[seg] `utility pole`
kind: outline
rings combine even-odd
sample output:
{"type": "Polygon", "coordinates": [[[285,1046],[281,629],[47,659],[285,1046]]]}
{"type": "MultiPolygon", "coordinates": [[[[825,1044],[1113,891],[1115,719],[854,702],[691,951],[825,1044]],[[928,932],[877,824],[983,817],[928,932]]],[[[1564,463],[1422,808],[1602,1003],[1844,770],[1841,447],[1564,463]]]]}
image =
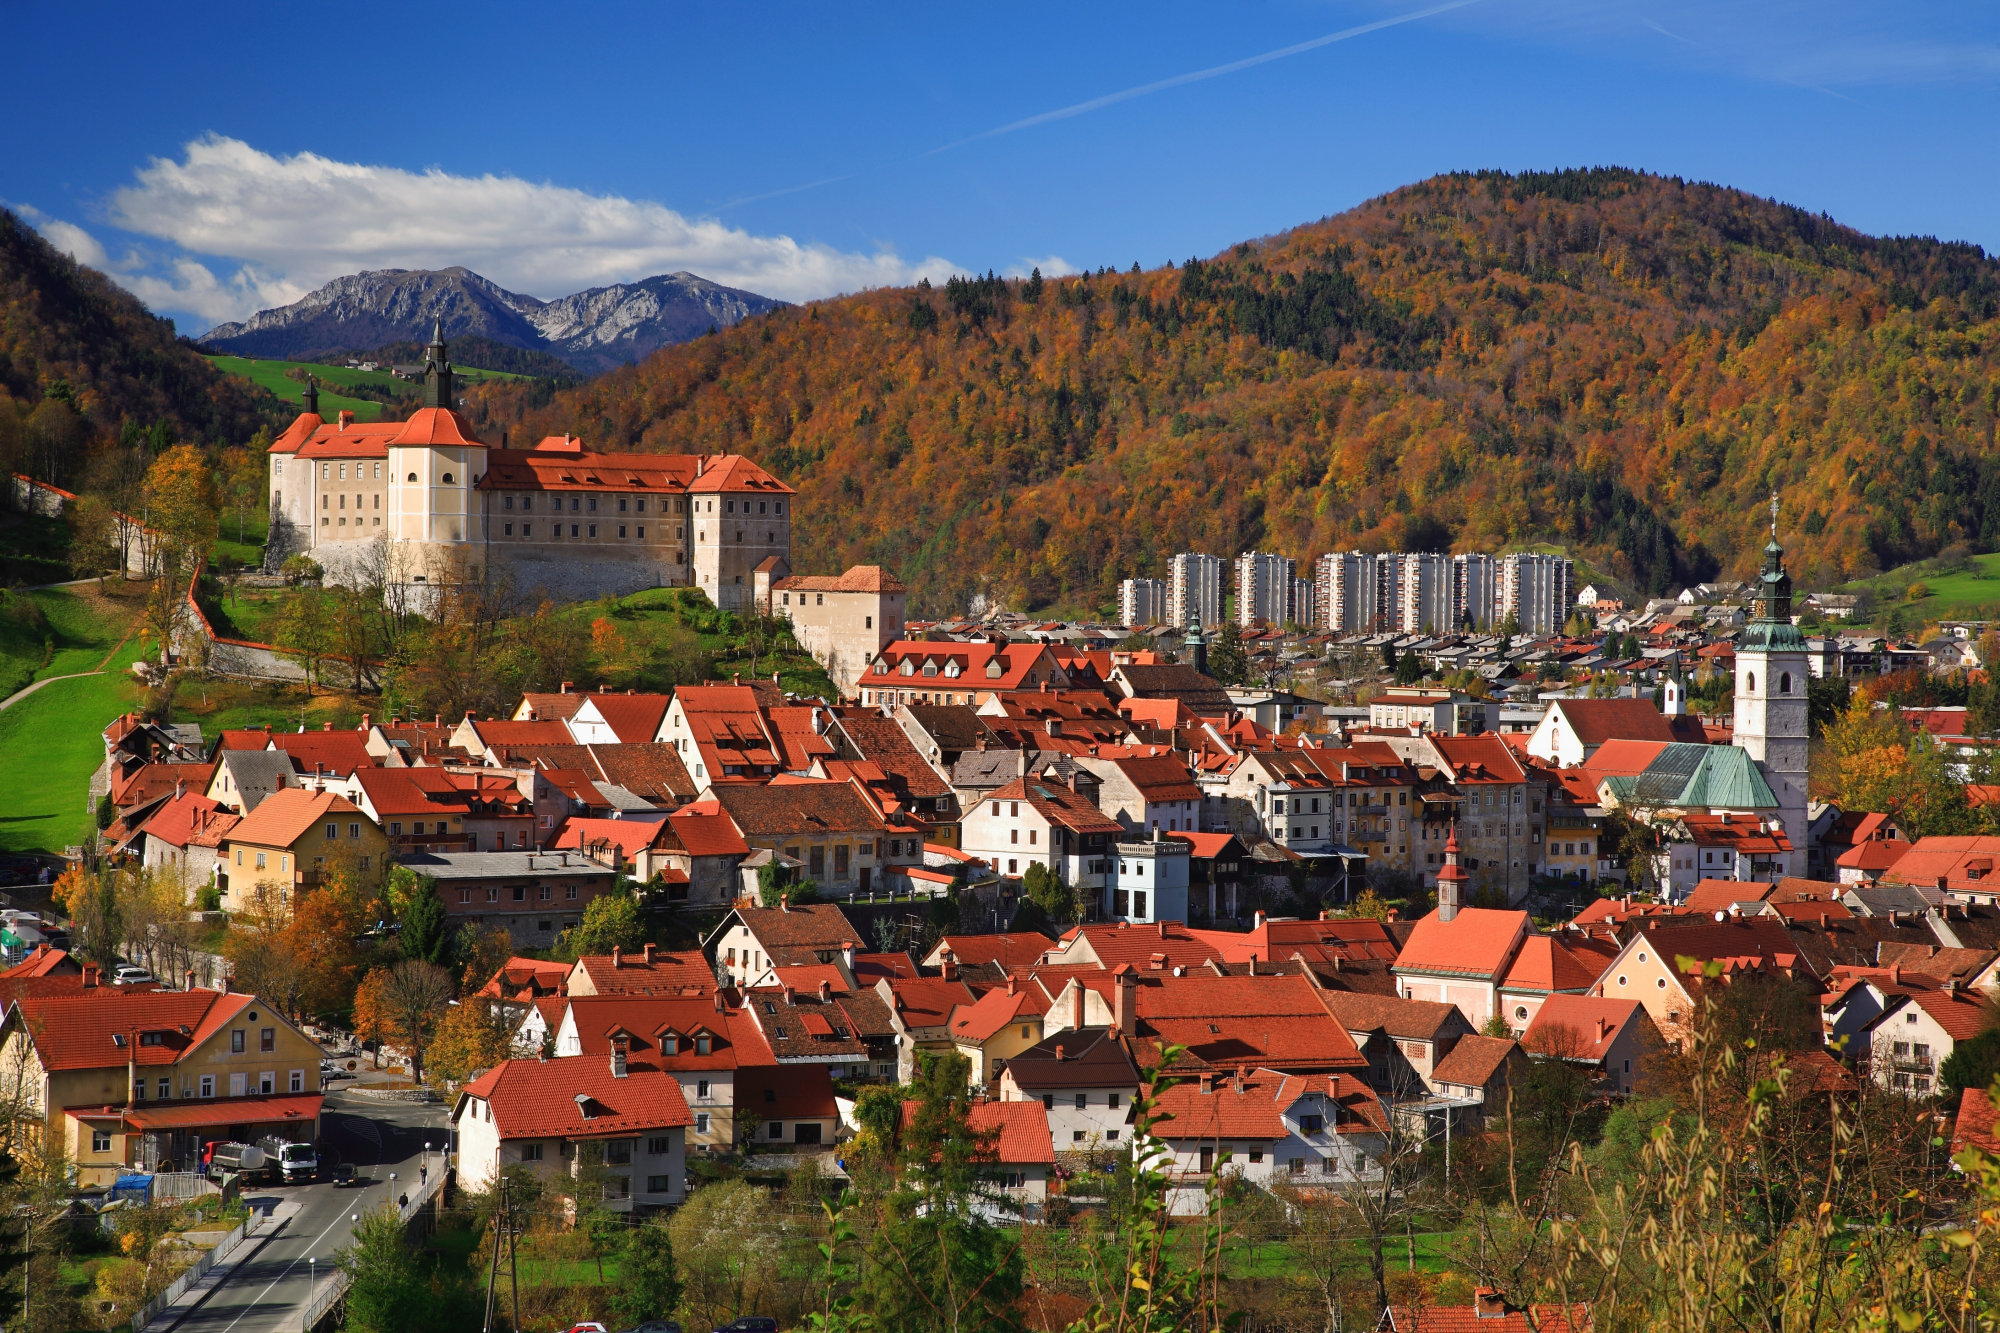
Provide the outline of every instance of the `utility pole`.
{"type": "Polygon", "coordinates": [[[497,1278],[497,1266],[507,1207],[507,1181],[503,1172],[499,1181],[499,1209],[495,1219],[494,1246],[490,1262],[482,1333],[492,1333],[495,1290],[497,1278]]]}

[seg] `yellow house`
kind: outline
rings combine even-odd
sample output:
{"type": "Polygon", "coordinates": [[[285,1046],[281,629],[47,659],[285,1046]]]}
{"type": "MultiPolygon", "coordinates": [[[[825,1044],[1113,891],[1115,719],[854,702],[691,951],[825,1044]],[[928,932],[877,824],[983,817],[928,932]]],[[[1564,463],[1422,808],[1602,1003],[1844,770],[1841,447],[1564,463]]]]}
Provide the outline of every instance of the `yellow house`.
{"type": "Polygon", "coordinates": [[[988,990],[975,1004],[958,1007],[951,1016],[949,1034],[955,1048],[971,1062],[970,1080],[976,1087],[994,1083],[1008,1060],[1039,1043],[1043,1035],[1043,1017],[1048,1000],[1040,986],[1020,987],[1011,978],[1005,986],[988,990]]]}
{"type": "Polygon", "coordinates": [[[284,902],[294,891],[317,886],[330,857],[352,858],[363,872],[382,869],[390,854],[390,843],[378,825],[354,803],[335,793],[289,788],[271,793],[234,827],[223,845],[217,879],[224,911],[243,911],[252,904],[260,887],[273,888],[284,902]]]}
{"type": "Polygon", "coordinates": [[[60,1145],[75,1166],[79,1186],[108,1185],[126,1170],[199,1170],[204,1144],[275,1136],[291,1141],[316,1141],[321,1104],[320,1047],[281,1015],[253,995],[204,990],[136,992],[94,985],[93,968],[74,992],[22,998],[0,1023],[0,1095],[36,1114],[47,1139],[60,1145]]]}

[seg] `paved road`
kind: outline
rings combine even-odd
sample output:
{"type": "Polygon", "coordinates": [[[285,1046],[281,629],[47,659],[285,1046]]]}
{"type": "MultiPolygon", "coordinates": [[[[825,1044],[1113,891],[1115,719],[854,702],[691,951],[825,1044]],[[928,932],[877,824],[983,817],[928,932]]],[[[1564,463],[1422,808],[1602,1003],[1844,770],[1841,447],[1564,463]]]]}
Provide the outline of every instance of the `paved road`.
{"type": "MultiPolygon", "coordinates": [[[[246,1194],[250,1199],[289,1198],[303,1205],[297,1215],[181,1322],[176,1333],[297,1333],[315,1267],[306,1260],[315,1257],[320,1279],[330,1276],[335,1253],[349,1242],[353,1214],[391,1198],[390,1171],[397,1174],[394,1193],[414,1193],[426,1140],[442,1148],[448,1135],[444,1105],[382,1102],[345,1092],[330,1092],[327,1097],[322,1124],[322,1161],[348,1161],[374,1182],[364,1188],[336,1188],[330,1184],[257,1187],[246,1194]]],[[[439,1170],[437,1152],[429,1154],[429,1169],[439,1170]]]]}

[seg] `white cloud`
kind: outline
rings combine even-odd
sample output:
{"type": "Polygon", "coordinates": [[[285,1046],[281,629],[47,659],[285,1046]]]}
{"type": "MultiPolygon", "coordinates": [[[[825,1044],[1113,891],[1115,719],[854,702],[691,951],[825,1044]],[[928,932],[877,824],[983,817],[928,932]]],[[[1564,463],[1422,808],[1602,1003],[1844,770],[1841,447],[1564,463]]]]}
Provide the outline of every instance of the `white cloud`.
{"type": "Polygon", "coordinates": [[[1079,271],[1070,262],[1058,255],[1052,254],[1042,258],[1024,257],[1016,264],[1007,268],[1006,277],[1027,278],[1033,270],[1039,269],[1045,279],[1071,274],[1079,271]]]}
{"type": "Polygon", "coordinates": [[[748,232],[709,218],[690,218],[660,204],[502,176],[470,177],[343,162],[311,153],[275,157],[236,139],[212,136],[186,144],[181,160],[154,159],[111,198],[110,221],[123,229],[171,241],[186,251],[237,261],[242,267],[227,281],[192,259],[176,260],[167,276],[122,279],[150,304],[230,319],[292,300],[334,277],[364,269],[468,267],[506,287],[549,299],[589,287],[685,269],[717,282],[789,300],[811,299],[869,287],[945,278],[954,267],[936,256],[910,263],[890,249],[859,253],[748,232]]]}
{"type": "Polygon", "coordinates": [[[49,219],[37,223],[39,231],[54,247],[80,264],[101,269],[108,267],[108,258],[103,246],[84,229],[68,222],[57,219],[49,219]]]}

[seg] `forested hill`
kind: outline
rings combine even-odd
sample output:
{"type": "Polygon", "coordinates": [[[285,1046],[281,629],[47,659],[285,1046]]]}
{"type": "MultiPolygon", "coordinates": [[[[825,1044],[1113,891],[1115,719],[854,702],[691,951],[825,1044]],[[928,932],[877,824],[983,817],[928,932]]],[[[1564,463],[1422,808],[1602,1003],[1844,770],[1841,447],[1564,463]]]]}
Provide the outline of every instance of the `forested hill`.
{"type": "Polygon", "coordinates": [[[144,432],[158,445],[175,442],[240,444],[284,414],[268,395],[218,372],[195,348],[177,338],[169,323],[150,314],[136,298],[94,270],[78,266],[8,210],[0,209],[0,465],[68,485],[78,479],[92,445],[121,433],[144,432]]]}
{"type": "Polygon", "coordinates": [[[2000,546],[2000,470],[1993,447],[2000,323],[2000,267],[1973,246],[1868,237],[1819,216],[1715,186],[1604,169],[1527,175],[1462,174],[1428,180],[1309,226],[1178,267],[1027,282],[977,278],[934,290],[881,290],[763,315],[539,402],[506,385],[478,387],[474,410],[492,430],[580,433],[593,447],[747,452],[800,488],[795,564],[815,572],[869,560],[901,572],[923,611],[955,610],[979,590],[1027,608],[1104,606],[1121,575],[1162,573],[1173,550],[1275,550],[1301,557],[1348,547],[1493,550],[1528,542],[1560,542],[1646,592],[1756,564],[1770,489],[1782,492],[1795,574],[1816,584],[1963,543],[2000,546]]]}

